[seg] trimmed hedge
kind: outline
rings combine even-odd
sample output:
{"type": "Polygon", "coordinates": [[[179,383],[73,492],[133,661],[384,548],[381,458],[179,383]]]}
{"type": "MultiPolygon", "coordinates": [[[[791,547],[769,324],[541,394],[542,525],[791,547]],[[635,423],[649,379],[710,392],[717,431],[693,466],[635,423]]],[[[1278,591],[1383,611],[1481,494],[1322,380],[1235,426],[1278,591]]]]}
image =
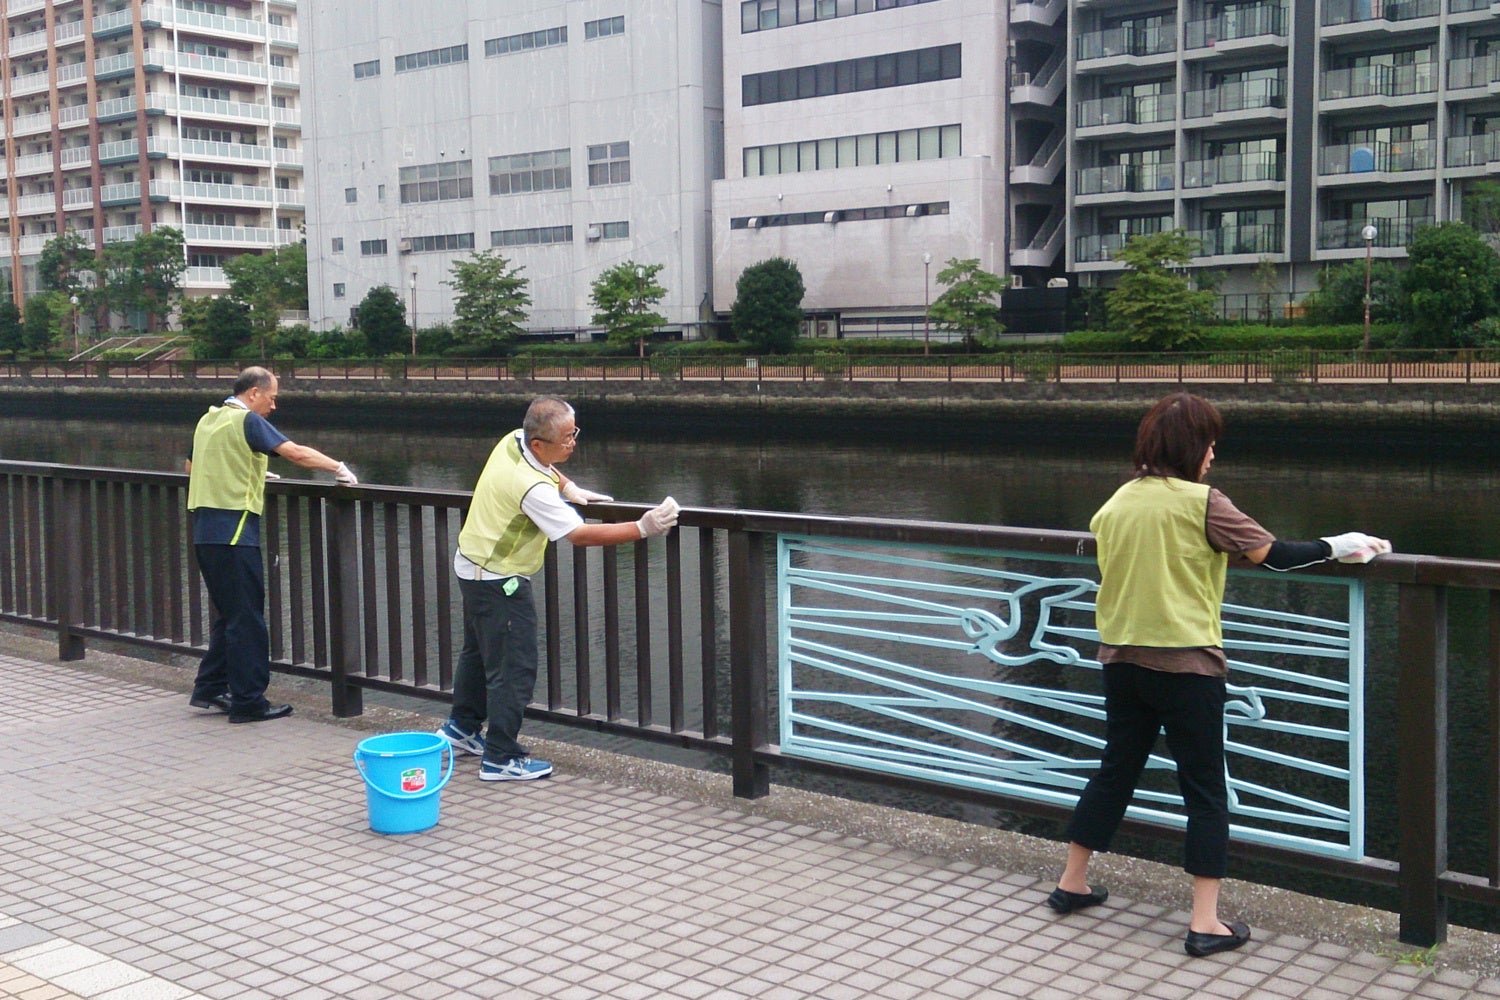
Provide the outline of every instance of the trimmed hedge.
{"type": "MultiPolygon", "coordinates": [[[[1281,349],[1302,350],[1348,350],[1360,348],[1363,338],[1363,325],[1349,324],[1337,326],[1295,326],[1242,325],[1205,328],[1201,338],[1185,348],[1194,352],[1213,351],[1263,352],[1281,349]]],[[[1067,334],[1055,349],[1063,353],[1146,353],[1141,346],[1122,333],[1111,331],[1075,331],[1067,334]]],[[[1371,326],[1372,347],[1394,346],[1400,330],[1398,325],[1380,324],[1371,326]]]]}

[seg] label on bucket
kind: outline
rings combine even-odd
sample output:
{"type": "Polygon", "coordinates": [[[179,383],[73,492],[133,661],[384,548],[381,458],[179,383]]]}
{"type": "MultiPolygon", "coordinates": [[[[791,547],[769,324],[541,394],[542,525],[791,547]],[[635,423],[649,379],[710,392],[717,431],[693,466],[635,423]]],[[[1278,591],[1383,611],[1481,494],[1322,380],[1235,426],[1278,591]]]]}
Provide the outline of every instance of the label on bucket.
{"type": "Polygon", "coordinates": [[[427,787],[427,773],[425,768],[418,767],[405,770],[401,774],[401,791],[411,793],[421,791],[427,787]]]}

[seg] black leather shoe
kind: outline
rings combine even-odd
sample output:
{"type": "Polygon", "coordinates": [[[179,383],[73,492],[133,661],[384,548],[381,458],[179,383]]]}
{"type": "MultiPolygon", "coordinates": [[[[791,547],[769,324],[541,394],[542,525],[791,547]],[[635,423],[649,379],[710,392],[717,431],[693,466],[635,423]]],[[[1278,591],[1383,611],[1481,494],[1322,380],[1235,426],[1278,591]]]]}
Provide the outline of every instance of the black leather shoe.
{"type": "Polygon", "coordinates": [[[1065,914],[1103,903],[1108,897],[1108,890],[1103,887],[1090,886],[1090,893],[1073,893],[1056,887],[1047,898],[1046,903],[1059,914],[1065,914]]]}
{"type": "Polygon", "coordinates": [[[293,706],[286,704],[281,705],[268,705],[262,712],[242,714],[230,713],[229,722],[234,724],[266,721],[290,716],[293,712],[293,706]]]}
{"type": "Polygon", "coordinates": [[[221,694],[208,698],[194,696],[190,700],[190,706],[197,709],[216,710],[220,712],[227,713],[231,711],[230,697],[226,694],[221,694]]]}
{"type": "Polygon", "coordinates": [[[1230,929],[1231,933],[1223,935],[1189,931],[1185,937],[1184,947],[1187,954],[1194,957],[1202,957],[1236,949],[1250,940],[1251,932],[1247,924],[1237,921],[1224,921],[1224,925],[1230,929]]]}

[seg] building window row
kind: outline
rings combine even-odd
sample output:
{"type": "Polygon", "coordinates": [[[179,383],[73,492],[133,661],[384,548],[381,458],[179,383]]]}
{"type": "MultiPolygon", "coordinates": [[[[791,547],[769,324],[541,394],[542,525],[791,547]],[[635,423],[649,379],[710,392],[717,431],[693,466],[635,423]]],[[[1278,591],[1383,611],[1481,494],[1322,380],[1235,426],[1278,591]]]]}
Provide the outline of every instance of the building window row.
{"type": "Polygon", "coordinates": [[[394,67],[396,73],[412,71],[437,66],[468,62],[468,44],[462,44],[395,56],[394,67]]]}
{"type": "Polygon", "coordinates": [[[403,240],[402,246],[403,252],[417,253],[444,252],[467,250],[473,250],[476,245],[473,232],[413,237],[403,240]]]}
{"type": "Polygon", "coordinates": [[[381,71],[380,60],[376,59],[363,62],[354,63],[354,76],[356,80],[374,77],[378,77],[381,71]]]}
{"type": "Polygon", "coordinates": [[[625,19],[622,15],[585,22],[585,40],[625,34],[625,19]]]}
{"type": "Polygon", "coordinates": [[[747,33],[865,13],[932,2],[934,0],[744,0],[741,5],[741,32],[747,33]]]}
{"type": "Polygon", "coordinates": [[[405,204],[436,202],[472,198],[472,160],[433,163],[399,168],[400,203],[405,204]]]}
{"type": "Polygon", "coordinates": [[[742,79],[742,105],[747,107],[958,78],[961,74],[961,44],[953,44],[745,75],[742,79]]]}
{"type": "Polygon", "coordinates": [[[822,210],[806,212],[730,218],[730,226],[732,230],[881,220],[950,214],[950,202],[936,202],[844,209],[822,210]]]}
{"type": "Polygon", "coordinates": [[[748,177],[961,156],[961,125],[949,125],[750,147],[743,149],[744,176],[748,177]]]}
{"type": "Polygon", "coordinates": [[[626,141],[591,146],[587,147],[589,187],[597,186],[628,183],[630,179],[630,143],[626,141]]]}
{"type": "Polygon", "coordinates": [[[573,226],[540,227],[491,231],[491,247],[502,247],[560,244],[571,243],[573,238],[573,226]]]}
{"type": "Polygon", "coordinates": [[[567,26],[562,26],[485,40],[485,56],[490,57],[567,44],[567,26]]]}
{"type": "Polygon", "coordinates": [[[362,257],[381,256],[385,256],[388,252],[386,239],[376,239],[374,240],[362,240],[360,243],[360,253],[362,257]]]}
{"type": "Polygon", "coordinates": [[[567,189],[571,187],[570,149],[560,149],[491,157],[489,161],[489,189],[491,195],[501,195],[567,189]]]}

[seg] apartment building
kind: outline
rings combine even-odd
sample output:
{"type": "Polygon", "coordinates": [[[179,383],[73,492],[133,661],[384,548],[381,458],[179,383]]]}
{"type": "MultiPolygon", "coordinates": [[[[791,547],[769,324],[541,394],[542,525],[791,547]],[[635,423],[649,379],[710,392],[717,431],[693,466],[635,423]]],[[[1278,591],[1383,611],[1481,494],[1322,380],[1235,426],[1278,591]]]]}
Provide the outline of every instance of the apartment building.
{"type": "Polygon", "coordinates": [[[1069,227],[1067,266],[1084,280],[1108,284],[1119,267],[1109,256],[1132,235],[1182,227],[1198,237],[1204,249],[1194,264],[1225,270],[1228,290],[1252,290],[1254,268],[1264,259],[1276,263],[1279,291],[1299,296],[1314,287],[1316,269],[1349,258],[1401,257],[1415,227],[1462,217],[1462,191],[1473,179],[1494,176],[1500,166],[1500,8],[1483,0],[1071,0],[1069,227]]]}
{"type": "Polygon", "coordinates": [[[722,101],[719,71],[720,4],[695,0],[430,0],[419,5],[391,0],[304,0],[301,8],[308,108],[309,296],[314,327],[345,324],[368,290],[383,284],[399,291],[419,327],[452,319],[451,265],[479,250],[497,249],[530,280],[532,330],[589,325],[591,283],[606,269],[626,261],[665,265],[657,278],[669,295],[657,308],[673,325],[690,326],[710,315],[708,181],[722,172],[722,101]]]}
{"type": "Polygon", "coordinates": [[[60,232],[75,231],[95,248],[167,225],[183,231],[187,246],[186,292],[203,295],[228,288],[221,265],[233,256],[298,241],[303,218],[296,0],[46,0],[9,0],[1,14],[0,53],[4,60],[5,214],[0,246],[8,255],[12,294],[18,303],[36,289],[35,262],[44,244],[60,232]]]}

